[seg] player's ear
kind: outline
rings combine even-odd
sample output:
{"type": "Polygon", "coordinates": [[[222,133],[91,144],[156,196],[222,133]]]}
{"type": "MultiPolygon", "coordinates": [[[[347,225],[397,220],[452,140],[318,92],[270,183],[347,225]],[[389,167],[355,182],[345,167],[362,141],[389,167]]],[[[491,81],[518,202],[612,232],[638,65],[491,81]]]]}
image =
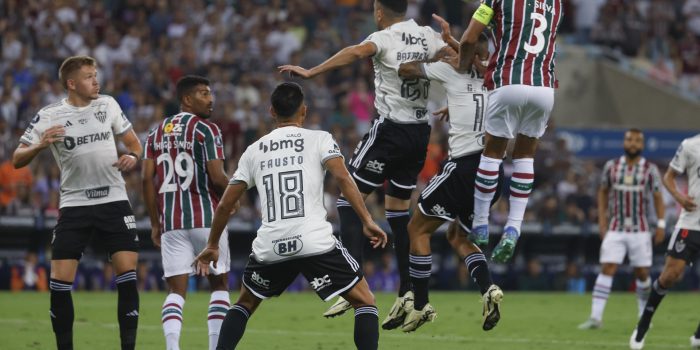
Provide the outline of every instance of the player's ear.
{"type": "Polygon", "coordinates": [[[277,119],[277,114],[272,106],[269,107],[269,112],[271,116],[275,119],[277,119]]]}
{"type": "Polygon", "coordinates": [[[300,108],[300,113],[301,117],[305,118],[306,116],[307,111],[307,107],[306,104],[302,104],[302,106],[300,108]]]}

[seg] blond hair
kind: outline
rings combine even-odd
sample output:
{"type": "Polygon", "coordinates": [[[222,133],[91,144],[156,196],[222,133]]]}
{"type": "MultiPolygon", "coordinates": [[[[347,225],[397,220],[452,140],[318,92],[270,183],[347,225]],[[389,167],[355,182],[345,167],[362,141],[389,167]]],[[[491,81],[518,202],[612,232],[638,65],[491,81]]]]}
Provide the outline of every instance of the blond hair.
{"type": "Polygon", "coordinates": [[[84,66],[96,66],[97,64],[95,59],[91,57],[87,56],[72,56],[64,60],[59,69],[59,79],[66,90],[67,88],[67,81],[71,75],[75,72],[79,70],[84,66]]]}

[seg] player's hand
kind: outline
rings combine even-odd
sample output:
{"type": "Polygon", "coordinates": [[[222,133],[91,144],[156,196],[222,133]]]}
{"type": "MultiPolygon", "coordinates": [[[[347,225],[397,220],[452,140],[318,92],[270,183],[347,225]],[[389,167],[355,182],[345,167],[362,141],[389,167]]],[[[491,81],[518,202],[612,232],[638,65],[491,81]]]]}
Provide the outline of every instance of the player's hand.
{"type": "Polygon", "coordinates": [[[131,170],[136,166],[137,162],[137,158],[131,155],[126,154],[119,157],[118,161],[112,164],[113,167],[118,167],[116,168],[120,171],[127,171],[131,170]]]}
{"type": "Polygon", "coordinates": [[[697,204],[695,203],[693,198],[686,195],[681,195],[681,196],[678,200],[679,204],[687,211],[693,211],[697,209],[697,204]]]}
{"type": "Polygon", "coordinates": [[[448,107],[445,107],[435,112],[433,112],[433,115],[439,119],[441,121],[445,122],[449,122],[449,111],[448,107]]]}
{"type": "Polygon", "coordinates": [[[278,67],[280,73],[282,73],[282,74],[286,72],[290,74],[290,76],[295,77],[295,76],[300,77],[306,79],[308,79],[312,77],[310,70],[297,66],[289,65],[283,65],[278,67]]]}
{"type": "Polygon", "coordinates": [[[195,274],[203,276],[207,276],[209,272],[209,268],[210,262],[216,270],[217,266],[217,262],[219,258],[219,252],[218,248],[205,247],[195,259],[193,265],[195,265],[195,274]]]}
{"type": "Polygon", "coordinates": [[[665,238],[665,230],[661,228],[657,228],[655,233],[654,240],[654,245],[658,245],[662,244],[665,238]]]}
{"type": "Polygon", "coordinates": [[[450,42],[452,38],[451,33],[450,26],[449,22],[448,22],[440,16],[434,13],[433,12],[432,17],[437,23],[440,26],[442,39],[447,43],[449,43],[450,42]]]}
{"type": "Polygon", "coordinates": [[[363,234],[369,239],[371,244],[374,249],[379,247],[384,248],[388,240],[387,235],[374,221],[369,222],[363,225],[363,234]]]}
{"type": "Polygon", "coordinates": [[[41,148],[46,148],[55,142],[59,142],[63,141],[65,134],[65,130],[63,126],[59,125],[55,125],[47,129],[41,136],[40,142],[39,144],[41,148]]]}
{"type": "Polygon", "coordinates": [[[160,248],[161,246],[161,241],[162,231],[160,225],[154,227],[152,227],[151,238],[154,245],[155,246],[160,248]]]}

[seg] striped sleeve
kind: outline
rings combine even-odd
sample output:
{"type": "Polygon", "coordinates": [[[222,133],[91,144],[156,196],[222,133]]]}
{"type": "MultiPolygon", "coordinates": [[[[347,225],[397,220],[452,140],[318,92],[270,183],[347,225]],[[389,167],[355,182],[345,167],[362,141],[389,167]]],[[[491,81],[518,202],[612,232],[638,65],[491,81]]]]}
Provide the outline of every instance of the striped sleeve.
{"type": "Polygon", "coordinates": [[[605,163],[601,176],[600,181],[600,187],[603,188],[610,188],[611,184],[612,184],[612,180],[610,176],[611,174],[611,169],[614,165],[614,160],[610,160],[605,163]]]}
{"type": "Polygon", "coordinates": [[[208,161],[218,159],[225,159],[224,155],[223,142],[220,129],[216,124],[205,122],[203,122],[198,124],[197,130],[200,136],[203,137],[203,147],[205,151],[205,160],[208,161]]]}
{"type": "Polygon", "coordinates": [[[648,185],[649,183],[649,190],[652,192],[657,192],[660,190],[661,180],[661,176],[657,166],[653,164],[651,164],[649,174],[648,185]]]}

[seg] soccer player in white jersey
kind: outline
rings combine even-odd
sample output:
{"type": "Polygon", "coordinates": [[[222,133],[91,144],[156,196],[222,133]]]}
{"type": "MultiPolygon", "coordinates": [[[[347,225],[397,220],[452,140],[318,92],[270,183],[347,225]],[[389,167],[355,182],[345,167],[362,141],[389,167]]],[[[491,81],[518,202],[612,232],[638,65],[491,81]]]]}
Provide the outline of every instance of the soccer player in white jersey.
{"type": "Polygon", "coordinates": [[[207,274],[209,262],[217,262],[220,237],[234,205],[247,189],[257,188],[261,200],[262,224],[252,246],[252,251],[245,269],[239,299],[228,312],[222,326],[217,350],[234,349],[243,335],[248,319],[264,299],[280,295],[301,272],[324,302],[341,295],[355,307],[355,323],[354,340],[358,349],[378,349],[378,314],[373,296],[357,262],[334,236],[331,224],[327,221],[323,198],[324,177],[327,170],[338,181],[341,192],[361,218],[365,233],[374,248],[385,246],[387,236],[373,221],[355,184],[346,168],[339,148],[329,133],[301,128],[307,111],[301,86],[294,83],[284,83],[277,86],[271,97],[271,113],[277,124],[277,128],[248,147],[239,160],[238,168],[231,180],[215,213],[207,246],[197,258],[198,269],[207,274]]]}
{"type": "Polygon", "coordinates": [[[631,129],[625,132],[623,146],[625,154],[618,158],[609,160],[604,166],[598,192],[598,208],[599,230],[601,239],[600,256],[601,270],[596,279],[593,289],[591,313],[589,319],[580,325],[578,329],[595,329],[601,327],[604,309],[612,287],[614,275],[627,254],[636,278],[636,289],[638,305],[638,315],[641,315],[649,294],[651,283],[649,276],[649,269],[652,264],[653,253],[652,244],[652,227],[649,222],[648,204],[652,201],[658,219],[653,240],[655,244],[659,244],[664,240],[665,219],[665,208],[660,190],[661,180],[658,167],[641,156],[644,146],[644,135],[639,129],[631,129]]]}
{"type": "MultiPolygon", "coordinates": [[[[408,227],[410,239],[410,273],[414,295],[414,307],[406,317],[402,326],[404,332],[414,331],[426,322],[434,320],[437,315],[435,310],[428,302],[428,287],[432,264],[430,237],[446,220],[450,222],[447,235],[449,243],[464,262],[483,296],[483,330],[491,330],[500,319],[499,305],[504,295],[499,287],[493,284],[486,259],[480,248],[470,241],[466,234],[470,231],[473,214],[473,202],[463,200],[474,192],[474,182],[484,142],[483,122],[485,105],[488,97],[486,89],[483,85],[483,77],[474,69],[469,73],[458,73],[450,64],[443,62],[428,63],[412,62],[401,64],[398,74],[407,79],[418,78],[429,79],[442,85],[447,93],[449,120],[449,159],[444,163],[441,173],[433,177],[421,194],[417,205],[419,210],[414,213],[408,227]]],[[[484,35],[477,55],[484,61],[488,56],[488,40],[484,35]]],[[[499,199],[495,196],[493,204],[499,199]]]]}
{"type": "Polygon", "coordinates": [[[130,123],[115,100],[109,96],[99,94],[100,87],[97,78],[97,63],[92,57],[76,56],[65,59],[59,70],[59,78],[67,92],[67,98],[47,106],[40,110],[26,130],[13,156],[13,163],[16,168],[27,166],[43,149],[50,148],[61,171],[60,216],[53,232],[50,289],[50,315],[58,350],[73,349],[73,331],[74,312],[71,290],[79,262],[85,247],[93,237],[104,243],[117,276],[118,302],[117,309],[122,349],[134,349],[139,315],[139,299],[136,282],[138,240],[134,217],[120,171],[129,171],[136,166],[142,147],[130,123]],[[129,154],[118,155],[115,138],[123,143],[129,154]]]}
{"type": "MultiPolygon", "coordinates": [[[[357,60],[372,57],[375,75],[375,105],[378,115],[369,131],[358,145],[348,166],[364,198],[388,181],[385,199],[386,218],[392,230],[400,281],[397,300],[381,326],[385,329],[393,329],[401,326],[407,311],[412,309],[412,295],[408,270],[409,240],[407,230],[411,194],[416,185],[418,175],[424,165],[430,133],[427,106],[430,80],[418,79],[403,79],[397,74],[400,63],[434,58],[443,55],[448,48],[438,33],[429,27],[418,26],[412,19],[405,20],[407,0],[374,0],[374,18],[379,30],[369,36],[362,43],[344,48],[328,60],[309,70],[295,66],[282,66],[279,70],[306,78],[311,78],[330,70],[353,63],[357,60]]],[[[365,241],[359,233],[362,225],[346,199],[341,197],[337,202],[340,221],[342,239],[355,259],[362,262],[362,252],[365,241]]],[[[330,317],[340,315],[351,306],[340,298],[323,316],[330,317]]]]}
{"type": "MultiPolygon", "coordinates": [[[[208,79],[198,76],[185,76],[178,80],[176,89],[181,109],[180,113],[166,118],[151,131],[146,142],[143,166],[143,193],[151,221],[152,232],[151,236],[155,246],[161,247],[164,275],[170,291],[162,307],[162,322],[167,350],[179,350],[179,339],[182,327],[184,307],[189,277],[194,271],[191,261],[205,247],[215,209],[228,183],[224,168],[224,154],[221,133],[217,125],[208,120],[212,112],[214,100],[208,79]]],[[[227,273],[230,269],[228,234],[221,238],[218,266],[208,277],[211,294],[208,307],[207,322],[210,350],[214,350],[218,341],[218,334],[226,312],[230,306],[228,288],[227,273]]]]}
{"type": "MultiPolygon", "coordinates": [[[[682,208],[680,216],[668,245],[666,261],[660,276],[653,284],[652,290],[641,317],[630,339],[630,348],[634,350],[643,349],[644,340],[654,314],[669,289],[682,279],[687,265],[691,265],[700,258],[700,210],[698,210],[697,202],[700,198],[700,134],[682,141],[663,178],[663,182],[666,188],[682,208]],[[688,182],[688,193],[681,193],[676,184],[676,178],[683,174],[687,175],[688,182]]],[[[700,323],[697,329],[690,339],[692,349],[700,349],[700,323]]]]}

